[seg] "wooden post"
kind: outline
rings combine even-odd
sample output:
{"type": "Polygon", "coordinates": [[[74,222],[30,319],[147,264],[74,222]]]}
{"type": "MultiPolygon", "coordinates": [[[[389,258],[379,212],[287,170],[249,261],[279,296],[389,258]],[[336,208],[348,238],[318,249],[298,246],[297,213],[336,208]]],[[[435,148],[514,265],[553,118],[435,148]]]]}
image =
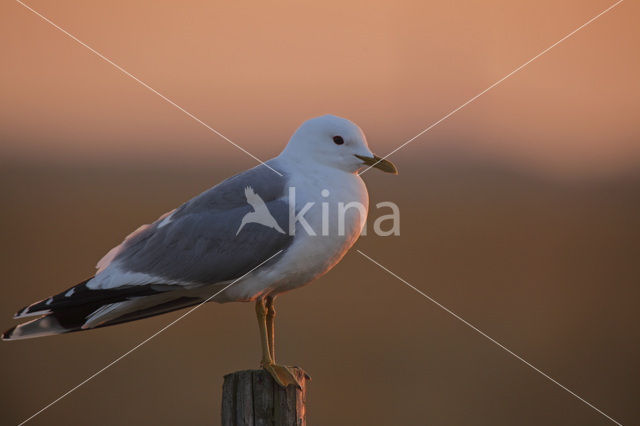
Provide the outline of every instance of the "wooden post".
{"type": "Polygon", "coordinates": [[[222,399],[222,426],[306,426],[306,414],[305,409],[307,385],[310,378],[302,369],[295,367],[295,374],[302,387],[301,390],[291,384],[286,390],[278,385],[265,370],[244,370],[228,374],[224,376],[222,399]]]}

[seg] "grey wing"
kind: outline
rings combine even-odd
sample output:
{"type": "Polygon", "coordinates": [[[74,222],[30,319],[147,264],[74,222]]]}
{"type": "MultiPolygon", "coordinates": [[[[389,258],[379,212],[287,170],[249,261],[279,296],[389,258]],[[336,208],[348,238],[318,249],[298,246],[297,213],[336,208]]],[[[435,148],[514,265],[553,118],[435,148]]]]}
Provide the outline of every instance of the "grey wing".
{"type": "Polygon", "coordinates": [[[208,284],[235,279],[243,275],[279,251],[284,250],[292,243],[293,237],[258,223],[246,223],[239,235],[235,235],[245,215],[254,210],[247,202],[244,191],[248,185],[263,199],[270,213],[284,230],[288,228],[288,204],[286,200],[286,177],[280,177],[264,166],[259,166],[224,181],[186,203],[171,213],[162,217],[152,224],[141,228],[108,254],[102,262],[99,272],[89,286],[96,288],[111,288],[129,285],[156,283],[179,284],[208,284]]]}
{"type": "Polygon", "coordinates": [[[22,339],[77,331],[135,320],[190,306],[202,301],[201,295],[195,294],[189,289],[192,284],[210,284],[239,278],[292,243],[293,237],[258,223],[246,223],[239,235],[235,235],[244,215],[253,210],[244,196],[244,187],[251,186],[264,201],[272,216],[282,227],[288,222],[288,204],[285,197],[286,177],[280,177],[264,166],[259,166],[227,180],[203,193],[149,225],[145,225],[126,238],[124,242],[110,251],[100,262],[96,276],[49,298],[32,304],[22,309],[16,314],[17,318],[40,315],[40,317],[12,328],[2,335],[3,340],[22,339]]]}

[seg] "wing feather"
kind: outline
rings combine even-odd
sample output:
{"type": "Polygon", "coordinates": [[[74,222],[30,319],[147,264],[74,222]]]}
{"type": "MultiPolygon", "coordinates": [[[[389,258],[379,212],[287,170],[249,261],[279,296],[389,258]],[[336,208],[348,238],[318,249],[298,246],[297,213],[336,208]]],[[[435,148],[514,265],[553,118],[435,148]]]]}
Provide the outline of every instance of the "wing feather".
{"type": "Polygon", "coordinates": [[[286,177],[280,177],[264,166],[259,166],[224,181],[172,211],[169,223],[162,217],[152,224],[143,226],[126,238],[124,242],[107,254],[99,264],[100,268],[94,279],[87,284],[91,288],[114,288],[124,285],[142,285],[156,282],[161,283],[190,285],[209,284],[234,279],[241,276],[280,250],[284,250],[291,244],[293,237],[261,224],[247,223],[242,233],[236,235],[243,217],[254,209],[247,202],[246,192],[249,188],[263,200],[266,207],[282,228],[288,221],[288,206],[286,198],[286,177]]]}

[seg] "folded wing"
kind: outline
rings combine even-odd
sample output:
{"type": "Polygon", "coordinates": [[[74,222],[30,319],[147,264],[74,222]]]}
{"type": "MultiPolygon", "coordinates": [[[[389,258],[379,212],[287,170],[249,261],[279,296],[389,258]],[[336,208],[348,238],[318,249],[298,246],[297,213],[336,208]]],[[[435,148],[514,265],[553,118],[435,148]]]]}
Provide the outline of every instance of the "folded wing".
{"type": "Polygon", "coordinates": [[[211,287],[240,277],[281,250],[286,250],[294,238],[264,225],[249,223],[238,236],[236,232],[244,215],[252,210],[245,197],[244,190],[249,185],[260,196],[275,219],[283,225],[287,222],[288,208],[285,197],[286,177],[280,177],[264,166],[259,166],[222,182],[149,225],[144,225],[126,238],[124,242],[110,251],[98,264],[98,271],[95,276],[54,296],[26,307],[16,314],[17,318],[41,314],[36,320],[17,326],[4,334],[3,338],[9,340],[55,334],[120,323],[155,315],[198,303],[202,300],[202,287],[211,287]]]}

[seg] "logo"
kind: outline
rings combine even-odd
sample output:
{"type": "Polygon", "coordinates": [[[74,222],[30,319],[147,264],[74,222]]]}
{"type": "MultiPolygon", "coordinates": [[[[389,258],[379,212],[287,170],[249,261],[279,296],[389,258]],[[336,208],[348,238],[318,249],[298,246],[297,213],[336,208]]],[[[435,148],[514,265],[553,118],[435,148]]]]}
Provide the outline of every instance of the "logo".
{"type": "MultiPolygon", "coordinates": [[[[311,201],[296,203],[296,187],[289,187],[288,206],[289,213],[288,222],[289,230],[288,235],[296,236],[296,228],[303,230],[310,236],[318,236],[317,230],[321,230],[320,235],[325,236],[333,235],[344,236],[348,233],[353,232],[353,227],[360,223],[362,227],[360,235],[367,235],[367,206],[357,201],[344,202],[331,199],[330,191],[324,188],[320,193],[322,202],[311,201]],[[360,221],[354,218],[354,209],[360,216],[360,221]],[[304,217],[308,212],[310,217],[304,217]]],[[[245,214],[236,233],[238,235],[247,223],[256,223],[271,228],[282,234],[287,234],[280,226],[271,213],[263,199],[257,194],[251,186],[247,186],[244,190],[246,201],[254,210],[245,214]]],[[[381,215],[374,221],[373,226],[376,236],[400,236],[400,212],[398,207],[394,202],[386,201],[375,204],[378,211],[383,208],[389,208],[391,213],[381,215]],[[389,224],[383,227],[384,222],[389,224]]]]}
{"type": "Polygon", "coordinates": [[[266,205],[260,196],[256,194],[252,187],[248,186],[244,191],[247,203],[253,207],[254,211],[248,213],[243,217],[240,225],[236,233],[236,237],[247,223],[257,223],[268,227],[274,229],[283,234],[285,234],[269,211],[266,205]]]}

